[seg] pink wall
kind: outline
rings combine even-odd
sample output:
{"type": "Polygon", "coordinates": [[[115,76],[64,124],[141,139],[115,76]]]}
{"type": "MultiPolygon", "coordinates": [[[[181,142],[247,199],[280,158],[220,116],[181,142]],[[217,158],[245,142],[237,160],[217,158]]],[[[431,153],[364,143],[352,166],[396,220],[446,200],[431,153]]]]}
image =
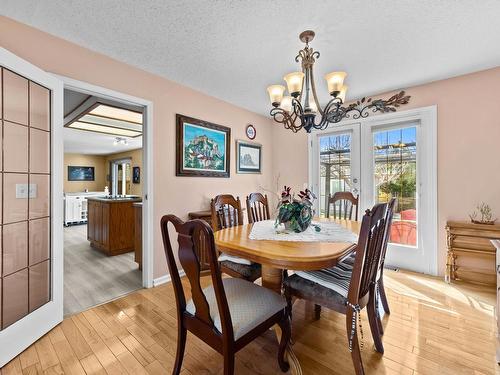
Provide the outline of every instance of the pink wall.
{"type": "MultiPolygon", "coordinates": [[[[410,104],[403,106],[401,110],[437,105],[438,111],[438,215],[439,251],[438,266],[439,272],[443,274],[446,261],[445,224],[447,220],[468,220],[468,216],[479,202],[483,201],[488,203],[500,219],[500,157],[498,153],[500,141],[500,67],[484,71],[413,87],[406,89],[411,98],[410,104]]],[[[275,142],[275,151],[273,155],[273,170],[287,176],[287,183],[299,188],[307,180],[308,170],[307,163],[300,159],[302,154],[307,161],[307,137],[305,133],[295,134],[275,126],[272,131],[275,142]]],[[[380,97],[387,98],[394,93],[383,93],[380,97]]]]}
{"type": "MultiPolygon", "coordinates": [[[[229,192],[241,196],[261,186],[276,190],[276,175],[281,174],[280,185],[287,184],[299,189],[308,177],[307,152],[307,138],[304,132],[296,134],[286,131],[266,118],[120,62],[70,43],[4,17],[0,17],[0,45],[45,70],[154,101],[155,222],[165,213],[170,212],[185,217],[187,212],[208,207],[209,197],[221,192],[229,192]],[[175,176],[175,116],[177,112],[232,127],[231,179],[182,178],[175,176]],[[235,152],[234,139],[245,139],[244,130],[247,123],[253,123],[257,129],[257,141],[263,144],[263,175],[235,175],[235,152]]],[[[500,138],[500,118],[497,113],[500,102],[500,67],[485,71],[406,89],[412,98],[406,109],[432,105],[438,105],[438,214],[439,236],[439,270],[443,273],[445,261],[445,241],[444,226],[447,219],[465,219],[479,201],[488,202],[500,218],[500,166],[500,158],[496,152],[500,138]]],[[[159,230],[155,226],[155,278],[165,273],[165,265],[159,230]]]]}
{"type": "Polygon", "coordinates": [[[187,212],[209,208],[209,198],[223,192],[239,195],[242,199],[247,194],[258,189],[260,185],[270,186],[272,173],[272,133],[269,119],[149,73],[55,37],[7,18],[0,16],[0,46],[47,71],[146,99],[154,103],[154,177],[155,181],[154,192],[154,232],[154,278],[166,274],[166,266],[158,223],[162,214],[173,213],[183,218],[187,218],[187,212]],[[183,114],[231,127],[231,179],[217,178],[175,177],[175,113],[183,114]],[[235,174],[235,139],[246,139],[245,128],[248,123],[252,123],[257,128],[257,141],[263,145],[263,175],[235,174]]]}

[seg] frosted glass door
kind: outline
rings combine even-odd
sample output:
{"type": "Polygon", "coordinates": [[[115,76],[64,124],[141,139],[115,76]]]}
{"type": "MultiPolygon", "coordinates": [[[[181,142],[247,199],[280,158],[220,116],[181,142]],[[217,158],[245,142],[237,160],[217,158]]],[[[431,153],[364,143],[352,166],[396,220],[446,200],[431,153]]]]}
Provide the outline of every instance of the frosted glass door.
{"type": "Polygon", "coordinates": [[[2,67],[2,95],[3,99],[2,122],[2,134],[3,160],[1,164],[2,180],[2,213],[1,217],[2,239],[2,264],[1,283],[2,287],[1,326],[2,330],[15,323],[31,312],[49,302],[51,296],[50,279],[50,97],[50,90],[26,78],[2,67]]]}
{"type": "Polygon", "coordinates": [[[58,224],[62,223],[62,190],[58,184],[54,190],[54,180],[62,185],[61,171],[53,172],[54,160],[61,161],[62,152],[61,131],[56,131],[59,137],[57,141],[53,140],[55,123],[62,127],[62,84],[55,78],[5,50],[0,48],[0,142],[2,149],[0,156],[0,346],[0,367],[35,341],[62,320],[62,275],[61,230],[52,226],[56,217],[58,224]],[[54,207],[54,191],[58,192],[57,198],[58,206],[54,207]],[[57,150],[61,155],[54,152],[54,144],[58,145],[57,150]],[[53,108],[59,108],[55,114],[53,108]]]}

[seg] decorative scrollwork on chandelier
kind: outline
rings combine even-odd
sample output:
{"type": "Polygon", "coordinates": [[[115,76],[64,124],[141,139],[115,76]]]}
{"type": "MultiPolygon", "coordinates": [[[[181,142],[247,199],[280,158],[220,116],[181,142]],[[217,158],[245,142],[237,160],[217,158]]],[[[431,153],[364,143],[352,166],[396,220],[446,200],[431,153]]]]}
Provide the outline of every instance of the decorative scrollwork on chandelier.
{"type": "Polygon", "coordinates": [[[347,74],[343,72],[333,72],[326,75],[328,90],[333,99],[328,102],[325,107],[321,108],[316,92],[313,69],[316,59],[320,57],[320,53],[309,46],[309,42],[313,39],[316,33],[309,30],[301,33],[299,39],[307,45],[300,51],[294,60],[301,63],[302,71],[288,74],[283,78],[287,84],[289,96],[284,96],[285,87],[281,85],[272,85],[267,88],[273,108],[271,109],[270,114],[276,122],[283,124],[284,128],[297,132],[303,128],[309,133],[314,129],[326,129],[330,124],[337,123],[346,118],[358,119],[368,117],[371,112],[395,112],[398,107],[409,102],[410,96],[406,96],[404,90],[386,100],[381,99],[363,98],[344,107],[345,96],[347,91],[347,85],[344,85],[344,80],[347,74]],[[319,122],[315,118],[319,116],[319,122]]]}

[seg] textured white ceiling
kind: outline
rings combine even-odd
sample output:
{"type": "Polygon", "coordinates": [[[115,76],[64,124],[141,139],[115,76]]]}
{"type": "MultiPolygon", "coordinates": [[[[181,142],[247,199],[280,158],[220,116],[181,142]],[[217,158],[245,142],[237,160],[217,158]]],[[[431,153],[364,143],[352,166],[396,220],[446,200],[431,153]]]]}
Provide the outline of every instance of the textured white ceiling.
{"type": "Polygon", "coordinates": [[[313,0],[307,1],[273,0],[210,1],[134,0],[49,0],[2,0],[0,10],[2,14],[94,50],[259,113],[268,114],[269,106],[265,89],[267,85],[281,82],[284,74],[299,69],[293,58],[302,46],[297,35],[305,29],[314,29],[317,35],[311,46],[322,53],[315,66],[318,93],[323,100],[327,99],[323,75],[332,70],[348,71],[349,99],[388,90],[396,89],[494,67],[500,65],[500,1],[496,0],[384,0],[313,0]]]}

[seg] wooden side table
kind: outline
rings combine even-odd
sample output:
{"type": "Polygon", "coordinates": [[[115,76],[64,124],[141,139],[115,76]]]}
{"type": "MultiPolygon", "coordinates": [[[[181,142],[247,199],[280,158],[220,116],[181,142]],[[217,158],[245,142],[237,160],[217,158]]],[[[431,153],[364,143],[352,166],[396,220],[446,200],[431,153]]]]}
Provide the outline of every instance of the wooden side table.
{"type": "Polygon", "coordinates": [[[497,338],[496,343],[496,359],[498,364],[500,364],[500,321],[499,317],[500,307],[500,240],[492,240],[491,243],[495,246],[496,250],[496,263],[497,285],[497,301],[495,311],[495,316],[497,323],[497,330],[496,334],[497,338]]]}
{"type": "Polygon", "coordinates": [[[500,225],[475,224],[468,222],[448,221],[446,226],[447,236],[447,260],[445,281],[450,282],[457,279],[466,279],[471,281],[475,281],[487,284],[495,284],[496,280],[495,262],[496,248],[492,245],[491,240],[500,240],[500,225]],[[479,268],[468,265],[467,258],[480,258],[488,265],[484,268],[479,268]],[[460,262],[456,262],[459,257],[460,262]]]}

